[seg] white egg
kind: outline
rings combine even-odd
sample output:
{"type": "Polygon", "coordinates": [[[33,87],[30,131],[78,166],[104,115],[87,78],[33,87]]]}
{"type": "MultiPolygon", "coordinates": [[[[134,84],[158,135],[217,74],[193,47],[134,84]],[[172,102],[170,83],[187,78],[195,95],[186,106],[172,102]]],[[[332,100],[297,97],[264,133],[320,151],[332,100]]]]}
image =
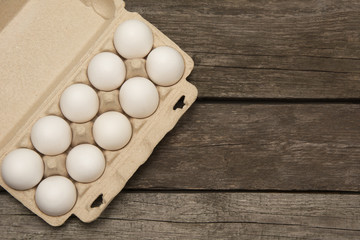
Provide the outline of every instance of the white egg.
{"type": "Polygon", "coordinates": [[[61,176],[52,176],[43,180],[38,186],[36,190],[35,196],[35,200],[38,207],[42,212],[50,216],[59,216],[63,215],[68,212],[72,209],[76,202],[77,197],[77,193],[75,185],[68,178],[61,176]]]}
{"type": "Polygon", "coordinates": [[[74,84],[65,89],[65,90],[62,94],[60,100],[60,107],[63,114],[67,119],[73,122],[80,123],[86,122],[91,120],[97,113],[99,108],[99,99],[94,89],[89,86],[85,84],[74,84]]]}
{"type": "Polygon", "coordinates": [[[100,90],[105,91],[110,91],[115,89],[119,87],[123,82],[125,80],[126,72],[125,64],[119,56],[113,53],[109,52],[103,52],[94,56],[90,62],[88,66],[87,72],[89,80],[94,87],[100,90]]]}
{"type": "Polygon", "coordinates": [[[42,153],[46,155],[57,155],[62,153],[67,150],[71,143],[72,137],[72,132],[70,127],[68,123],[60,117],[51,115],[50,116],[46,116],[39,119],[33,126],[31,132],[31,139],[32,143],[37,150],[42,153]]]}
{"type": "Polygon", "coordinates": [[[133,20],[128,20],[120,24],[116,30],[114,36],[114,44],[117,51],[121,56],[128,59],[137,58],[142,58],[146,56],[152,48],[153,44],[153,35],[151,29],[144,23],[138,20],[132,19],[133,20]]]}
{"type": "Polygon", "coordinates": [[[19,148],[12,151],[6,155],[2,162],[1,169],[2,178],[7,185],[12,188],[18,190],[26,190],[32,188],[38,184],[41,180],[43,176],[44,172],[44,164],[42,159],[40,155],[34,151],[30,149],[23,148],[19,148]]]}
{"type": "Polygon", "coordinates": [[[93,135],[96,143],[101,147],[107,150],[117,150],[122,148],[130,141],[132,134],[132,127],[130,122],[126,116],[121,113],[112,111],[101,114],[95,121],[93,127],[93,135]]]}
{"type": "Polygon", "coordinates": [[[180,53],[176,50],[170,47],[166,46],[158,47],[151,51],[146,60],[146,70],[150,79],[156,84],[162,86],[168,86],[172,85],[176,83],[180,80],[183,75],[185,67],[183,58],[180,53]]]}
{"type": "Polygon", "coordinates": [[[66,168],[70,176],[76,181],[86,183],[91,182],[97,180],[101,176],[104,171],[105,167],[105,158],[101,150],[95,146],[90,144],[82,144],[73,148],[68,154],[66,160],[66,168]]]}
{"type": "Polygon", "coordinates": [[[136,118],[145,118],[149,116],[155,112],[158,106],[159,102],[159,95],[157,90],[154,84],[149,80],[145,78],[139,77],[135,77],[129,79],[124,83],[120,89],[119,98],[120,103],[123,110],[130,116],[136,118]]]}

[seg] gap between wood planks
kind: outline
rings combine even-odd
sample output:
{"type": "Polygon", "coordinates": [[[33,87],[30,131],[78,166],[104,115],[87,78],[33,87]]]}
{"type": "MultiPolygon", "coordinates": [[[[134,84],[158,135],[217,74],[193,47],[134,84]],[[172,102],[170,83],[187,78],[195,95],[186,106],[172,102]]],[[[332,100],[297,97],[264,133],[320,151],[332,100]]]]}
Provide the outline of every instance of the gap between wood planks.
{"type": "Polygon", "coordinates": [[[329,194],[329,195],[333,194],[350,195],[359,195],[360,191],[335,191],[313,190],[285,190],[263,189],[255,190],[257,189],[252,190],[240,189],[202,189],[164,189],[160,188],[158,189],[154,188],[142,189],[130,188],[126,188],[121,191],[124,193],[158,193],[181,194],[188,194],[211,193],[264,193],[268,193],[291,194],[320,194],[324,195],[329,194]]]}

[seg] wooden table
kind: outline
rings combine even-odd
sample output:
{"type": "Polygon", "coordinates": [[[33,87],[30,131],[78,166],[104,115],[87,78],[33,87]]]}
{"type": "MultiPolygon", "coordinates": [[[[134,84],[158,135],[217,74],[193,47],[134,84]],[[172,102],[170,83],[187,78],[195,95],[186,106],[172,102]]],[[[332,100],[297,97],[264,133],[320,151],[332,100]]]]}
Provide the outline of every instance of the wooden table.
{"type": "Polygon", "coordinates": [[[199,88],[199,98],[174,129],[160,143],[153,154],[128,183],[125,190],[116,197],[98,220],[89,224],[82,223],[75,217],[70,218],[64,226],[57,228],[51,227],[29,211],[3,190],[0,194],[1,217],[0,222],[1,239],[10,238],[28,239],[37,238],[49,239],[62,238],[89,239],[281,239],[290,238],[313,239],[360,239],[360,233],[360,51],[360,0],[273,0],[178,1],[128,0],[127,9],[141,14],[189,53],[195,61],[195,69],[188,79],[199,88]]]}

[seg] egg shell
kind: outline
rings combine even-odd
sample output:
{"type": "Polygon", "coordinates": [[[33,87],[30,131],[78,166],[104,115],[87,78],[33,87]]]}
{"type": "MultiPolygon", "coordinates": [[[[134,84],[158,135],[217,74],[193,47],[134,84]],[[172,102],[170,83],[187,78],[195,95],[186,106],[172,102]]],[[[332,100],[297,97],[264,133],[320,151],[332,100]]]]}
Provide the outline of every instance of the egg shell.
{"type": "Polygon", "coordinates": [[[153,45],[153,34],[150,28],[143,22],[135,19],[131,19],[123,22],[117,28],[114,34],[114,44],[117,51],[122,57],[129,59],[138,58],[142,58],[146,56],[150,51],[153,45]]]}
{"type": "Polygon", "coordinates": [[[89,121],[96,115],[99,109],[99,99],[97,94],[94,89],[89,86],[85,84],[74,84],[65,89],[65,90],[62,94],[60,100],[60,107],[63,114],[67,119],[73,122],[77,123],[81,123],[89,121]]]}
{"type": "Polygon", "coordinates": [[[119,56],[113,53],[109,52],[101,52],[94,56],[91,60],[88,66],[87,71],[88,78],[92,85],[96,88],[103,91],[110,91],[118,88],[123,82],[125,80],[126,72],[125,64],[119,56]]]}
{"type": "Polygon", "coordinates": [[[90,144],[82,144],[73,148],[68,154],[66,160],[66,168],[69,174],[74,180],[79,182],[88,183],[97,180],[101,176],[104,171],[105,167],[105,158],[101,150],[95,146],[90,144]]]}
{"type": "Polygon", "coordinates": [[[35,196],[35,200],[38,207],[42,212],[50,216],[60,216],[65,214],[71,210],[75,204],[77,199],[77,193],[75,185],[68,178],[61,176],[52,176],[43,180],[39,185],[36,190],[35,196]]]}
{"type": "Polygon", "coordinates": [[[156,84],[162,86],[170,86],[176,83],[180,80],[183,75],[185,68],[184,62],[183,58],[179,52],[173,48],[166,46],[161,46],[152,50],[148,56],[146,60],[146,70],[148,74],[150,79],[156,84]]]}
{"type": "Polygon", "coordinates": [[[100,115],[95,121],[93,127],[93,135],[96,143],[101,147],[107,150],[117,150],[122,148],[130,141],[132,134],[132,128],[131,124],[129,120],[126,116],[121,113],[113,111],[109,111],[100,115]]]}
{"type": "Polygon", "coordinates": [[[46,155],[57,155],[62,153],[67,150],[71,143],[72,137],[72,132],[70,127],[68,123],[62,118],[54,115],[49,115],[51,116],[46,116],[39,119],[36,122],[33,126],[31,132],[31,139],[32,143],[37,150],[42,153],[46,155]]]}
{"type": "Polygon", "coordinates": [[[135,77],[129,79],[124,83],[120,89],[119,98],[120,104],[122,108],[126,113],[132,117],[137,118],[144,118],[148,117],[153,114],[156,110],[158,106],[159,102],[159,94],[154,84],[149,80],[145,78],[141,77],[135,77]]]}
{"type": "Polygon", "coordinates": [[[35,187],[40,181],[43,177],[44,171],[44,164],[42,159],[40,155],[34,151],[30,149],[23,148],[19,148],[14,150],[7,154],[2,162],[1,167],[1,174],[3,179],[7,185],[14,189],[19,190],[26,190],[35,187]]]}

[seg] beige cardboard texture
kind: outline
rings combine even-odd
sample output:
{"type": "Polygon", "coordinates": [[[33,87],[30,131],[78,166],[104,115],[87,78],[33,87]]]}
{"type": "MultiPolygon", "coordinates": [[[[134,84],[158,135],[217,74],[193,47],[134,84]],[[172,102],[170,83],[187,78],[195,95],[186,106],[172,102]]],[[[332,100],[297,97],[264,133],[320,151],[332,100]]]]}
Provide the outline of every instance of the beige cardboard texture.
{"type": "MultiPolygon", "coordinates": [[[[106,170],[98,180],[87,184],[74,182],[78,193],[77,202],[71,211],[59,217],[51,217],[41,212],[36,205],[34,198],[36,188],[24,191],[19,191],[9,188],[0,177],[0,184],[24,205],[51,225],[56,226],[62,225],[70,215],[74,214],[84,222],[94,221],[112,200],[122,189],[128,180],[140,166],[148,159],[154,148],[196,99],[198,90],[185,79],[193,69],[193,60],[174,43],[138,14],[125,11],[123,0],[49,0],[45,1],[31,0],[12,4],[6,1],[0,1],[0,9],[8,8],[0,22],[0,46],[1,86],[0,104],[3,113],[0,118],[0,163],[7,153],[19,147],[33,148],[30,139],[31,126],[41,117],[51,115],[63,116],[59,108],[59,98],[64,89],[74,83],[84,83],[90,85],[86,75],[87,66],[92,57],[98,53],[105,51],[116,53],[113,43],[113,34],[118,25],[128,19],[138,19],[147,24],[154,33],[154,48],[160,46],[171,46],[180,52],[185,62],[185,73],[179,82],[169,87],[156,86],[160,96],[160,103],[155,113],[146,119],[129,118],[133,128],[133,135],[128,145],[117,151],[103,151],[106,158],[106,170]],[[101,194],[104,200],[100,206],[91,208],[92,204],[101,194]],[[185,104],[183,108],[173,109],[174,106],[183,95],[185,104]]],[[[68,176],[65,166],[66,155],[72,147],[82,143],[94,143],[92,135],[92,121],[82,124],[70,123],[73,133],[72,145],[65,153],[55,156],[42,156],[45,164],[45,177],[56,175],[68,176]]],[[[109,92],[97,91],[100,101],[100,109],[98,115],[109,110],[123,112],[118,100],[119,90],[109,92]]],[[[134,76],[146,76],[145,59],[124,60],[127,68],[127,79],[134,76]]]]}

